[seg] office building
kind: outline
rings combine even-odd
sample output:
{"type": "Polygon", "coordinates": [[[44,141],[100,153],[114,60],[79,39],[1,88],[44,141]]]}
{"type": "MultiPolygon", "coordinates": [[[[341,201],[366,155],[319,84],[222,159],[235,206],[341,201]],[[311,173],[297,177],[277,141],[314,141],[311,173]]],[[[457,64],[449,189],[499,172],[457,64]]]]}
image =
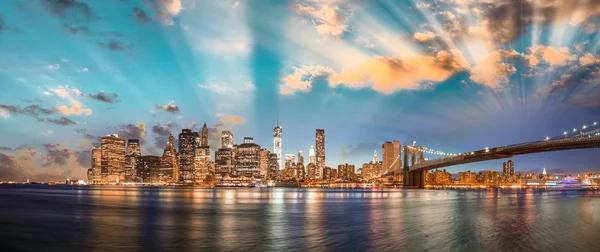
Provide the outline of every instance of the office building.
{"type": "Polygon", "coordinates": [[[141,180],[136,182],[151,183],[156,183],[161,182],[159,179],[159,166],[161,161],[161,157],[155,156],[137,156],[136,169],[137,174],[135,175],[141,180]]]}
{"type": "Polygon", "coordinates": [[[400,168],[402,167],[401,150],[401,143],[397,140],[390,142],[385,142],[382,146],[382,166],[383,172],[400,172],[400,168]]]}
{"type": "Polygon", "coordinates": [[[233,149],[234,141],[234,136],[232,132],[227,130],[221,132],[221,146],[222,148],[226,148],[233,149]]]}
{"type": "Polygon", "coordinates": [[[114,183],[123,182],[125,178],[125,144],[126,140],[118,137],[118,135],[114,134],[112,135],[108,135],[101,138],[101,146],[102,152],[101,169],[102,183],[114,183]]]}
{"type": "Polygon", "coordinates": [[[196,138],[198,133],[193,132],[189,129],[183,129],[179,136],[179,146],[178,150],[179,166],[179,177],[181,178],[181,182],[188,184],[194,183],[195,175],[195,166],[194,162],[195,152],[194,153],[196,138]]]}
{"type": "Polygon", "coordinates": [[[283,169],[282,152],[282,128],[280,124],[279,126],[279,122],[277,122],[277,126],[273,129],[273,153],[277,155],[278,159],[278,162],[280,169],[283,169]]]}
{"type": "Polygon", "coordinates": [[[337,174],[337,178],[344,180],[354,180],[356,176],[355,173],[355,167],[354,165],[345,163],[346,164],[342,164],[338,165],[337,174]]]}
{"type": "Polygon", "coordinates": [[[244,137],[244,143],[239,145],[235,149],[235,168],[238,175],[251,176],[256,177],[260,177],[260,146],[254,143],[253,138],[249,137],[244,137]]]}
{"type": "Polygon", "coordinates": [[[324,169],[326,165],[325,158],[325,130],[323,129],[317,129],[316,132],[316,166],[315,179],[323,179],[323,169],[324,169]]]}
{"type": "Polygon", "coordinates": [[[175,139],[173,135],[169,135],[168,142],[164,150],[159,163],[158,179],[162,182],[179,182],[180,180],[179,166],[177,154],[175,147],[175,142],[174,144],[175,139]]]}

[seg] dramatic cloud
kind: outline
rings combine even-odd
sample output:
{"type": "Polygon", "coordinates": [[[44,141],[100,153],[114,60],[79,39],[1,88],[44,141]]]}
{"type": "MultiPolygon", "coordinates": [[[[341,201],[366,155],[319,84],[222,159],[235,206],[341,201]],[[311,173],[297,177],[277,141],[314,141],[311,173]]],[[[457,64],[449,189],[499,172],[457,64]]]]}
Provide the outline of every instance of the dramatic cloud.
{"type": "Polygon", "coordinates": [[[594,56],[593,54],[589,53],[585,53],[583,56],[579,57],[580,66],[581,65],[589,65],[597,63],[600,63],[600,59],[594,56]]]}
{"type": "Polygon", "coordinates": [[[539,45],[528,48],[529,54],[530,66],[534,66],[539,64],[541,58],[552,66],[562,66],[566,64],[570,61],[577,59],[574,55],[572,55],[569,49],[565,47],[559,48],[549,46],[539,45]]]}
{"type": "Polygon", "coordinates": [[[98,45],[102,47],[106,48],[112,51],[121,51],[133,48],[135,46],[132,44],[128,44],[118,41],[114,40],[110,40],[107,42],[99,42],[98,45]]]}
{"type": "Polygon", "coordinates": [[[334,72],[331,68],[318,65],[314,66],[303,66],[299,68],[294,67],[294,73],[289,75],[283,78],[283,84],[280,88],[280,94],[293,94],[295,90],[306,92],[310,91],[312,87],[312,83],[316,77],[332,74],[334,72]]]}
{"type": "Polygon", "coordinates": [[[65,146],[61,144],[45,144],[41,151],[26,146],[17,148],[13,153],[0,153],[0,181],[25,181],[29,179],[32,181],[50,181],[65,180],[66,178],[77,179],[86,179],[86,172],[89,167],[89,158],[87,162],[79,156],[83,155],[87,155],[83,152],[70,150],[65,146]],[[82,165],[82,163],[87,163],[87,165],[82,165]]]}
{"type": "Polygon", "coordinates": [[[330,82],[330,86],[344,85],[353,88],[358,88],[371,87],[375,90],[387,94],[398,90],[407,89],[418,89],[423,87],[422,82],[426,82],[431,81],[435,82],[444,81],[455,73],[462,70],[468,66],[467,62],[463,57],[460,51],[453,50],[451,51],[441,51],[436,54],[429,56],[414,56],[403,59],[399,58],[383,56],[378,56],[366,62],[357,68],[353,69],[346,69],[339,73],[335,73],[331,75],[330,82]]]}
{"type": "Polygon", "coordinates": [[[414,34],[414,38],[418,41],[423,42],[431,40],[435,38],[437,36],[432,32],[428,31],[424,33],[420,33],[420,32],[414,34]]]}
{"type": "Polygon", "coordinates": [[[87,97],[95,100],[111,104],[117,101],[118,101],[118,95],[115,93],[111,94],[103,93],[105,92],[101,92],[97,94],[88,94],[87,97]]]}
{"type": "Polygon", "coordinates": [[[158,109],[174,114],[179,113],[180,111],[179,107],[177,105],[176,106],[174,101],[172,101],[167,104],[161,106],[156,104],[155,103],[155,108],[158,109]]]}
{"type": "Polygon", "coordinates": [[[474,82],[478,83],[493,89],[499,89],[508,82],[508,78],[516,72],[516,68],[510,64],[503,61],[506,59],[511,59],[520,56],[520,54],[513,50],[499,50],[486,54],[478,55],[474,62],[473,67],[469,70],[471,75],[470,79],[474,82]]]}
{"type": "Polygon", "coordinates": [[[152,131],[154,135],[155,142],[155,146],[159,149],[164,149],[168,143],[168,139],[172,132],[171,132],[174,128],[178,126],[177,124],[169,122],[169,123],[162,125],[155,125],[152,127],[152,131]]]}
{"type": "Polygon", "coordinates": [[[147,23],[151,21],[151,19],[145,12],[145,11],[138,7],[135,7],[132,9],[135,20],[143,24],[147,23]]]}
{"type": "Polygon", "coordinates": [[[572,93],[577,94],[582,88],[587,87],[596,87],[600,85],[600,63],[595,63],[593,64],[589,64],[577,67],[572,71],[568,73],[563,74],[559,80],[553,82],[552,86],[548,89],[547,93],[551,95],[557,92],[564,93],[572,93]]]}
{"type": "Polygon", "coordinates": [[[166,25],[174,25],[173,18],[176,16],[183,10],[181,0],[146,0],[149,4],[150,7],[154,9],[155,15],[160,21],[166,25]]]}
{"type": "Polygon", "coordinates": [[[117,133],[121,138],[128,139],[137,139],[139,140],[141,145],[145,145],[146,143],[146,124],[145,122],[141,122],[136,125],[130,124],[125,125],[121,125],[117,133]]]}
{"type": "Polygon", "coordinates": [[[38,119],[38,121],[51,123],[59,125],[74,125],[78,124],[78,123],[66,117],[62,117],[58,118],[52,118],[38,119]]]}
{"type": "Polygon", "coordinates": [[[40,107],[39,105],[30,105],[26,107],[22,108],[18,106],[0,104],[0,116],[4,118],[8,118],[10,114],[18,114],[30,116],[36,119],[41,122],[46,122],[55,124],[60,125],[73,125],[78,123],[65,117],[56,118],[43,118],[43,116],[53,115],[59,112],[61,110],[54,108],[48,109],[40,107]]]}
{"type": "Polygon", "coordinates": [[[70,88],[67,86],[59,86],[56,88],[51,90],[54,94],[62,98],[67,101],[70,105],[69,106],[65,105],[58,106],[56,109],[61,113],[68,116],[71,115],[84,115],[88,116],[92,114],[92,109],[88,108],[80,101],[74,98],[77,97],[84,97],[85,95],[79,90],[75,88],[70,88]]]}
{"type": "Polygon", "coordinates": [[[528,0],[501,0],[490,2],[494,4],[486,12],[486,17],[482,23],[486,24],[491,33],[495,41],[502,43],[511,43],[524,34],[527,28],[531,27],[533,23],[544,25],[548,25],[556,22],[567,21],[573,25],[580,25],[589,18],[600,14],[600,1],[575,1],[553,0],[530,1],[528,0]]]}
{"type": "Polygon", "coordinates": [[[319,34],[325,35],[329,35],[337,37],[341,36],[344,32],[348,30],[348,25],[349,19],[343,15],[342,10],[336,5],[328,3],[324,1],[322,2],[314,2],[315,6],[313,6],[298,4],[292,8],[298,13],[306,16],[310,18],[315,25],[317,30],[319,34]]]}

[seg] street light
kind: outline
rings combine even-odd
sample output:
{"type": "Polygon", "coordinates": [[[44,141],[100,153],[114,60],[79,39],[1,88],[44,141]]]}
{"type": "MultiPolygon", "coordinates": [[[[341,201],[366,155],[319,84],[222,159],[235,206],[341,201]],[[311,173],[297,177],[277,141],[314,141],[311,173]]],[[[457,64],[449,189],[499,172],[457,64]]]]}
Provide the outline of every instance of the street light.
{"type": "Polygon", "coordinates": [[[550,138],[551,137],[546,137],[545,140],[549,140],[550,138]]]}

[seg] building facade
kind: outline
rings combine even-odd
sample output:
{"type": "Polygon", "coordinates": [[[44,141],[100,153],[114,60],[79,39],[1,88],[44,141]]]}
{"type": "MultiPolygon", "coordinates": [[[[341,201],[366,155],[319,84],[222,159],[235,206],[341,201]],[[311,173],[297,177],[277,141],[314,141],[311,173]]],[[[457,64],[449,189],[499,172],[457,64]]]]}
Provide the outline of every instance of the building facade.
{"type": "Polygon", "coordinates": [[[234,136],[232,132],[227,130],[221,132],[221,146],[222,148],[226,148],[233,149],[234,141],[234,136]]]}
{"type": "Polygon", "coordinates": [[[278,124],[273,130],[273,153],[277,155],[280,169],[282,169],[283,165],[282,156],[282,127],[278,124]]]}
{"type": "Polygon", "coordinates": [[[402,167],[401,150],[401,145],[398,140],[394,140],[391,142],[385,142],[382,146],[382,166],[383,172],[388,172],[395,171],[400,172],[400,168],[402,167]]]}
{"type": "Polygon", "coordinates": [[[355,167],[354,165],[345,163],[346,164],[342,164],[338,165],[337,173],[337,178],[348,181],[351,180],[355,180],[356,177],[355,172],[355,167]]]}
{"type": "Polygon", "coordinates": [[[189,129],[183,129],[178,138],[179,140],[178,152],[179,164],[179,172],[180,182],[184,183],[189,184],[193,183],[195,178],[195,166],[194,162],[195,154],[195,146],[196,138],[198,134],[193,132],[189,129]]]}
{"type": "Polygon", "coordinates": [[[102,173],[101,169],[102,165],[102,149],[100,148],[94,147],[92,150],[91,160],[92,170],[92,184],[101,184],[102,182],[102,173]]]}
{"type": "Polygon", "coordinates": [[[260,146],[254,143],[253,138],[249,137],[246,137],[243,144],[238,145],[235,152],[235,163],[237,175],[251,176],[256,177],[260,177],[260,146]]]}
{"type": "Polygon", "coordinates": [[[118,137],[118,135],[114,134],[112,135],[108,135],[101,138],[101,146],[102,152],[101,169],[102,183],[113,183],[124,182],[125,178],[125,144],[126,140],[118,137]]]}
{"type": "Polygon", "coordinates": [[[137,176],[140,180],[139,182],[148,183],[157,183],[161,182],[159,179],[159,166],[161,161],[161,157],[155,156],[137,156],[136,168],[137,176]]]}
{"type": "Polygon", "coordinates": [[[179,165],[178,160],[177,153],[174,143],[175,139],[173,135],[169,135],[168,142],[164,150],[160,160],[159,167],[159,173],[158,171],[159,180],[165,182],[176,182],[180,181],[179,165]]]}
{"type": "Polygon", "coordinates": [[[325,130],[323,129],[317,129],[316,132],[316,139],[315,137],[316,143],[316,166],[315,179],[324,179],[323,176],[324,172],[323,172],[326,165],[325,158],[325,130]]]}

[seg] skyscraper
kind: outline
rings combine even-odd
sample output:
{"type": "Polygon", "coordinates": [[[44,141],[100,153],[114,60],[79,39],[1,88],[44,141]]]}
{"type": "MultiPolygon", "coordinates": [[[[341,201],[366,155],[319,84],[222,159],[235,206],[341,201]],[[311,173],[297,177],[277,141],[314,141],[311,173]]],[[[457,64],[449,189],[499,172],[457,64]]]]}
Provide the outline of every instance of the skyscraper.
{"type": "Polygon", "coordinates": [[[92,158],[91,162],[92,166],[92,183],[95,184],[101,184],[102,182],[102,174],[101,170],[102,164],[102,149],[95,146],[92,150],[92,158]]]}
{"type": "Polygon", "coordinates": [[[179,156],[179,169],[180,175],[182,182],[187,183],[193,183],[195,176],[195,167],[194,163],[195,149],[196,134],[189,129],[183,129],[179,136],[179,150],[178,148],[179,156]]]}
{"type": "Polygon", "coordinates": [[[127,144],[125,158],[125,181],[130,182],[135,182],[137,181],[136,165],[137,157],[141,155],[139,140],[137,139],[128,139],[127,144]]]}
{"type": "Polygon", "coordinates": [[[270,153],[269,156],[269,165],[267,175],[267,179],[275,179],[275,178],[280,170],[279,164],[279,160],[277,154],[273,153],[270,153]]]}
{"type": "Polygon", "coordinates": [[[297,158],[297,162],[295,163],[300,164],[304,165],[304,160],[302,151],[299,151],[298,154],[297,158]]]}
{"type": "Polygon", "coordinates": [[[149,183],[155,183],[159,182],[159,167],[161,158],[157,156],[137,156],[136,171],[137,172],[136,176],[140,178],[140,182],[149,183]]]}
{"type": "Polygon", "coordinates": [[[179,181],[179,166],[177,154],[174,144],[174,136],[170,135],[167,145],[164,150],[159,165],[159,180],[163,182],[175,182],[179,181]]]}
{"type": "Polygon", "coordinates": [[[325,167],[325,130],[323,129],[317,129],[316,132],[316,165],[315,178],[318,179],[322,179],[323,177],[323,171],[325,167]]]}
{"type": "Polygon", "coordinates": [[[514,171],[514,162],[511,160],[508,161],[503,163],[503,176],[506,182],[511,182],[513,181],[514,171]]]}
{"type": "Polygon", "coordinates": [[[283,169],[282,150],[282,128],[279,124],[279,122],[277,122],[277,126],[273,129],[273,153],[274,153],[278,156],[279,169],[283,169]]]}
{"type": "Polygon", "coordinates": [[[288,170],[293,168],[295,164],[295,156],[292,154],[286,154],[285,157],[285,169],[287,169],[288,170]]]}
{"type": "Polygon", "coordinates": [[[244,139],[244,143],[237,146],[235,153],[235,167],[237,174],[249,176],[260,177],[260,146],[253,143],[253,138],[245,137],[244,139]]]}
{"type": "Polygon", "coordinates": [[[125,139],[119,137],[115,134],[111,135],[108,135],[101,138],[102,157],[101,164],[101,174],[103,183],[108,183],[123,182],[125,177],[125,139]]]}
{"type": "Polygon", "coordinates": [[[270,152],[268,149],[264,149],[260,150],[260,164],[259,162],[260,169],[260,177],[262,178],[266,178],[268,173],[269,173],[269,158],[271,153],[270,152]]]}
{"type": "Polygon", "coordinates": [[[225,130],[226,131],[222,131],[221,138],[222,142],[221,146],[223,147],[221,148],[226,148],[233,149],[234,137],[233,133],[231,131],[225,130]]]}
{"type": "Polygon", "coordinates": [[[208,129],[206,123],[204,123],[201,133],[201,138],[202,138],[201,142],[201,146],[209,146],[208,139],[208,129]]]}
{"type": "Polygon", "coordinates": [[[219,180],[219,179],[223,178],[226,174],[232,174],[234,165],[234,163],[233,156],[234,158],[233,150],[229,148],[221,148],[215,152],[215,179],[219,180]]]}
{"type": "Polygon", "coordinates": [[[402,163],[401,156],[401,143],[397,140],[393,140],[393,142],[385,142],[382,146],[382,159],[383,163],[382,172],[385,173],[393,171],[400,172],[401,164],[402,163]]]}

